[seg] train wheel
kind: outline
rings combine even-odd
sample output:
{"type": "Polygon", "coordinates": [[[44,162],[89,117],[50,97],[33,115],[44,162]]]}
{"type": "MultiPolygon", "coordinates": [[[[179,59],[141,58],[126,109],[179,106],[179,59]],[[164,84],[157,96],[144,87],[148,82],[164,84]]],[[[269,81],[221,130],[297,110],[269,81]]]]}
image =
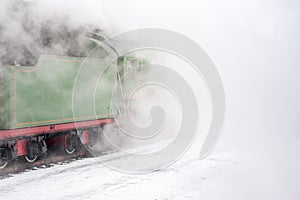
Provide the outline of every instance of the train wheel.
{"type": "Polygon", "coordinates": [[[7,148],[0,148],[0,169],[2,169],[6,167],[8,163],[8,152],[9,152],[7,148]]]}
{"type": "Polygon", "coordinates": [[[73,135],[69,134],[65,136],[65,148],[64,148],[67,154],[73,154],[76,150],[77,139],[76,135],[73,135]]]}
{"type": "Polygon", "coordinates": [[[36,161],[38,157],[37,155],[33,156],[25,155],[25,160],[30,163],[32,163],[36,161]]]}
{"type": "Polygon", "coordinates": [[[32,163],[36,161],[38,157],[39,153],[39,144],[37,142],[31,141],[29,142],[28,142],[26,146],[27,152],[27,154],[25,156],[25,160],[30,163],[32,163]]]}
{"type": "Polygon", "coordinates": [[[0,163],[0,169],[2,169],[6,167],[8,163],[8,161],[3,161],[1,158],[0,163]]]}
{"type": "Polygon", "coordinates": [[[89,149],[90,150],[96,150],[98,145],[96,144],[98,144],[100,140],[99,133],[97,132],[92,132],[91,134],[90,132],[89,139],[89,144],[88,142],[87,146],[89,149]]]}

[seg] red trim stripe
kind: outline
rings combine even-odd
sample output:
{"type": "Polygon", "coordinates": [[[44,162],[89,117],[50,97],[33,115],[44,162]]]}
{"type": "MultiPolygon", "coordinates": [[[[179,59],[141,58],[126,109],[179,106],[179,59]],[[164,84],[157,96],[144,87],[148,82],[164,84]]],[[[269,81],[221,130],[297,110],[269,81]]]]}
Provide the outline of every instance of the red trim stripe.
{"type": "Polygon", "coordinates": [[[8,130],[0,130],[0,140],[3,139],[15,138],[20,137],[29,136],[33,136],[45,133],[57,132],[66,131],[78,128],[85,128],[106,124],[113,123],[115,119],[111,118],[107,118],[105,119],[101,119],[89,121],[83,121],[70,123],[60,124],[56,124],[43,126],[35,127],[24,128],[8,130]]]}

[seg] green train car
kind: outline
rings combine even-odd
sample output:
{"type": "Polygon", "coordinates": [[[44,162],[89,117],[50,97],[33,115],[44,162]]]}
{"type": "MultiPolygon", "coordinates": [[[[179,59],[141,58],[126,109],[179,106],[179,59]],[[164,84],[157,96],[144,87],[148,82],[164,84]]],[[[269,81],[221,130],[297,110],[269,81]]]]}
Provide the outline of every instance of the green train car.
{"type": "Polygon", "coordinates": [[[141,73],[141,66],[144,61],[133,57],[126,56],[117,58],[117,61],[108,64],[106,59],[87,58],[50,55],[42,55],[34,66],[0,66],[0,169],[6,166],[10,160],[20,157],[24,157],[26,161],[33,162],[37,160],[39,156],[46,154],[48,145],[61,145],[69,155],[74,153],[79,145],[86,145],[92,149],[94,140],[101,131],[101,127],[106,124],[113,123],[118,109],[114,108],[113,99],[118,96],[118,86],[123,85],[126,81],[123,75],[131,70],[135,73],[141,73]]]}

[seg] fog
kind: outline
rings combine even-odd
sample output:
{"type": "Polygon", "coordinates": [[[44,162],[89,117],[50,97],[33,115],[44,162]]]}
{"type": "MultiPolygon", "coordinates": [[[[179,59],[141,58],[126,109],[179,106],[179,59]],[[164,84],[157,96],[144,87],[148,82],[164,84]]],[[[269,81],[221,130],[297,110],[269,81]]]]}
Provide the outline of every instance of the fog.
{"type": "Polygon", "coordinates": [[[114,26],[108,26],[101,20],[106,18],[101,13],[101,7],[98,1],[91,1],[88,3],[80,1],[73,3],[73,1],[31,1],[5,0],[1,2],[0,13],[0,62],[7,65],[34,65],[37,61],[40,55],[44,54],[78,56],[84,56],[87,54],[83,50],[87,42],[86,38],[91,32],[95,32],[103,34],[108,34],[112,31],[114,26]],[[96,6],[96,11],[94,6],[96,6]]]}
{"type": "Polygon", "coordinates": [[[215,151],[231,151],[236,157],[236,162],[240,164],[240,168],[229,169],[222,176],[222,180],[226,182],[222,191],[232,197],[241,198],[296,199],[299,195],[298,187],[300,176],[298,170],[300,166],[299,160],[300,128],[299,122],[300,116],[299,94],[300,82],[298,77],[300,73],[300,59],[299,55],[300,45],[299,11],[300,5],[298,1],[175,1],[154,2],[150,1],[132,1],[105,2],[107,12],[115,22],[122,25],[123,31],[145,27],[154,27],[170,29],[182,33],[194,40],[204,48],[215,63],[224,83],[227,105],[226,119],[222,137],[215,151]]]}

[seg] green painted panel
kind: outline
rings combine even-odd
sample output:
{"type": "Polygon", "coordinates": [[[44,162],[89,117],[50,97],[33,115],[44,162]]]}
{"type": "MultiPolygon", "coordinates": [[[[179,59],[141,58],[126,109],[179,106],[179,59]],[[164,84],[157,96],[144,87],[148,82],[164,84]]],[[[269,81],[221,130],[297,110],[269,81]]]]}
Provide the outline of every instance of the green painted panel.
{"type": "Polygon", "coordinates": [[[5,112],[3,107],[1,112],[0,129],[7,129],[36,126],[86,120],[104,118],[108,118],[111,114],[108,108],[110,104],[110,95],[112,86],[116,80],[112,74],[113,66],[103,74],[105,67],[105,60],[93,59],[76,58],[57,56],[41,56],[36,66],[32,67],[10,67],[9,73],[6,72],[6,78],[0,78],[1,83],[1,87],[5,92],[0,98],[0,104],[5,106],[5,112]],[[110,85],[95,91],[96,86],[94,82],[102,72],[107,85],[110,85]],[[9,76],[13,77],[11,82],[7,80],[9,76]],[[95,103],[96,96],[99,102],[95,103]],[[76,106],[74,111],[74,101],[76,106]],[[5,93],[10,93],[10,96],[5,93]]]}

